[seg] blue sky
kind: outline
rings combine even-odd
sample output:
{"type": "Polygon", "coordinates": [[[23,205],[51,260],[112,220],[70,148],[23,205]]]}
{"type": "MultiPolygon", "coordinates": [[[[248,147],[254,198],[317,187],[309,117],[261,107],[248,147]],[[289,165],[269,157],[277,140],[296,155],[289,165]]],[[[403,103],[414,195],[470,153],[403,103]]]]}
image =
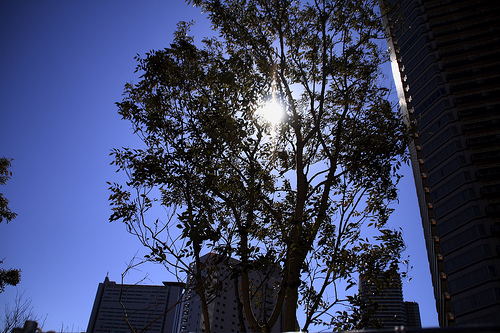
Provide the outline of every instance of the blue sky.
{"type": "MultiPolygon", "coordinates": [[[[36,313],[47,317],[44,330],[58,330],[63,326],[71,331],[85,331],[98,285],[108,274],[110,279],[119,282],[127,263],[140,248],[138,241],[126,232],[122,223],[108,223],[109,211],[107,181],[119,181],[120,177],[109,164],[111,148],[136,145],[138,141],[133,135],[129,124],[121,120],[114,103],[121,100],[124,83],[136,80],[134,55],[169,46],[178,20],[196,20],[193,33],[198,40],[209,33],[209,24],[199,10],[180,0],[150,0],[144,1],[114,0],[2,0],[0,6],[0,155],[13,158],[12,179],[0,190],[10,201],[10,208],[20,216],[9,224],[0,223],[0,259],[5,258],[3,268],[21,268],[22,280],[18,287],[8,287],[0,296],[0,314],[6,302],[12,302],[17,292],[24,292],[26,297],[30,297],[36,313]]],[[[423,327],[437,327],[437,319],[417,202],[410,169],[406,167],[400,189],[401,199],[391,220],[391,226],[403,228],[413,269],[410,273],[412,280],[404,283],[404,300],[419,301],[423,327]]],[[[172,279],[162,267],[151,265],[129,275],[125,281],[132,284],[149,272],[149,283],[156,284],[172,279]]]]}

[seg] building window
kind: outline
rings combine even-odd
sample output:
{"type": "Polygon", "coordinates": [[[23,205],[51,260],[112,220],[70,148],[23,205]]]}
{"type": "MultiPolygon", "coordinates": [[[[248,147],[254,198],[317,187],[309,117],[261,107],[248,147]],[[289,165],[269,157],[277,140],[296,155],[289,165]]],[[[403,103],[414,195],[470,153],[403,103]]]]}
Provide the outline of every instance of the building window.
{"type": "Polygon", "coordinates": [[[464,171],[455,176],[447,181],[436,189],[432,191],[431,195],[433,201],[437,201],[438,200],[449,193],[456,188],[465,183],[471,180],[471,177],[469,172],[468,171],[464,171]]]}
{"type": "Polygon", "coordinates": [[[463,267],[480,259],[491,256],[491,251],[490,247],[486,244],[482,244],[466,252],[454,257],[446,262],[445,263],[446,271],[450,273],[451,272],[459,268],[463,267]]]}
{"type": "Polygon", "coordinates": [[[438,218],[446,214],[450,211],[458,207],[470,199],[477,198],[473,188],[467,188],[460,192],[445,202],[441,204],[435,208],[435,214],[437,218],[438,218]]]}
{"type": "Polygon", "coordinates": [[[461,299],[457,301],[453,302],[453,308],[456,313],[460,314],[480,306],[484,306],[492,303],[500,299],[500,288],[491,288],[461,299]]]}
{"type": "Polygon", "coordinates": [[[469,273],[450,280],[449,283],[449,288],[451,292],[456,292],[487,280],[493,278],[497,276],[496,272],[495,267],[490,265],[491,266],[485,266],[478,269],[469,273]]]}
{"type": "Polygon", "coordinates": [[[471,206],[466,209],[461,211],[457,214],[438,224],[439,235],[442,235],[467,222],[475,217],[480,216],[480,210],[478,206],[471,206]]]}
{"type": "Polygon", "coordinates": [[[427,156],[433,151],[439,147],[441,147],[443,143],[447,141],[452,137],[457,134],[457,132],[456,128],[452,126],[444,130],[439,134],[437,136],[435,135],[431,136],[432,140],[425,144],[424,149],[424,155],[427,156]]]}
{"type": "Polygon", "coordinates": [[[466,164],[465,157],[461,155],[454,158],[449,162],[439,169],[433,172],[428,178],[429,185],[433,186],[434,185],[460,167],[466,164]]]}
{"type": "Polygon", "coordinates": [[[442,249],[443,253],[447,253],[460,247],[474,239],[485,234],[484,226],[482,224],[478,224],[454,236],[446,241],[442,242],[442,249]]]}
{"type": "Polygon", "coordinates": [[[429,170],[438,165],[443,161],[462,148],[462,144],[458,141],[454,141],[449,144],[444,148],[436,153],[433,157],[427,159],[426,166],[427,169],[429,170]]]}

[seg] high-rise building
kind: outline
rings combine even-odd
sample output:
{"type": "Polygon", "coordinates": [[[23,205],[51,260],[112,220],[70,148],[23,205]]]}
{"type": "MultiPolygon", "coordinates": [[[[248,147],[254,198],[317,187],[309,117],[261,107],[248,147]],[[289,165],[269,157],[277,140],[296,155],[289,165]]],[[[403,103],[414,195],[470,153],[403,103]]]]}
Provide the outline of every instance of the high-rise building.
{"type": "Polygon", "coordinates": [[[413,302],[405,301],[404,304],[406,320],[405,326],[409,327],[410,328],[421,328],[421,319],[420,315],[419,306],[417,302],[413,302]]]}
{"type": "Polygon", "coordinates": [[[500,323],[500,163],[500,0],[380,0],[385,14],[384,22],[387,28],[392,67],[404,119],[411,125],[414,134],[410,147],[411,160],[426,243],[440,326],[500,323]]]}
{"type": "MultiPolygon", "coordinates": [[[[232,274],[240,261],[233,258],[223,258],[213,253],[209,253],[201,258],[202,266],[201,271],[206,281],[207,292],[205,293],[207,300],[210,325],[212,332],[236,332],[249,331],[249,327],[244,317],[241,301],[240,286],[240,279],[232,274]],[[245,324],[245,329],[241,328],[241,323],[245,324]]],[[[254,307],[254,314],[258,320],[267,320],[271,315],[276,301],[277,293],[275,289],[275,284],[279,278],[279,272],[268,269],[253,271],[249,273],[250,287],[253,292],[252,303],[254,307]]],[[[205,325],[202,310],[201,300],[196,291],[196,281],[194,276],[189,276],[184,297],[180,322],[180,333],[192,332],[197,333],[205,332],[205,325]]],[[[272,332],[282,332],[282,315],[273,328],[272,332]]],[[[195,263],[190,266],[194,273],[197,269],[195,263]]]]}
{"type": "Polygon", "coordinates": [[[177,282],[163,282],[163,285],[135,285],[117,284],[106,277],[103,283],[99,284],[87,330],[87,333],[109,333],[113,332],[122,333],[134,331],[145,331],[159,333],[176,333],[177,331],[181,300],[184,284],[177,282]]]}
{"type": "Polygon", "coordinates": [[[360,278],[359,291],[360,295],[370,304],[369,308],[374,311],[371,315],[371,320],[378,325],[370,328],[392,328],[402,326],[409,328],[421,328],[420,316],[418,303],[414,302],[404,302],[403,295],[401,278],[398,276],[390,281],[384,281],[386,285],[382,287],[377,287],[376,283],[365,278],[360,278]]]}

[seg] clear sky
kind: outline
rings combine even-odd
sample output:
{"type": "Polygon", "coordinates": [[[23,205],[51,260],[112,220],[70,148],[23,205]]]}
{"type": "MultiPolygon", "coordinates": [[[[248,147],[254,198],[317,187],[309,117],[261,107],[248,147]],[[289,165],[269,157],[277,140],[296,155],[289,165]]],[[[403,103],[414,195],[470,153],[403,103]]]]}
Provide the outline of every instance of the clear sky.
{"type": "MultiPolygon", "coordinates": [[[[108,275],[111,280],[119,282],[128,262],[141,247],[137,240],[126,232],[122,223],[108,223],[109,211],[107,181],[120,181],[120,177],[111,165],[110,149],[138,143],[127,122],[121,120],[114,103],[121,100],[124,83],[136,80],[134,55],[169,46],[177,21],[196,20],[193,33],[198,40],[209,33],[209,24],[199,10],[180,0],[1,0],[0,6],[0,156],[13,158],[12,179],[0,190],[10,201],[10,208],[20,216],[8,224],[0,223],[0,259],[5,258],[2,268],[21,268],[22,282],[16,287],[8,286],[0,296],[0,315],[4,310],[5,303],[12,303],[18,291],[31,298],[36,313],[46,317],[44,330],[86,331],[98,284],[108,275]]],[[[406,167],[400,189],[400,202],[391,220],[392,227],[402,227],[413,270],[409,273],[413,280],[404,282],[404,299],[419,302],[423,327],[434,327],[438,325],[421,225],[411,171],[406,167]]],[[[172,279],[162,267],[151,265],[142,268],[126,278],[125,283],[134,283],[149,272],[149,284],[158,284],[172,279]]]]}

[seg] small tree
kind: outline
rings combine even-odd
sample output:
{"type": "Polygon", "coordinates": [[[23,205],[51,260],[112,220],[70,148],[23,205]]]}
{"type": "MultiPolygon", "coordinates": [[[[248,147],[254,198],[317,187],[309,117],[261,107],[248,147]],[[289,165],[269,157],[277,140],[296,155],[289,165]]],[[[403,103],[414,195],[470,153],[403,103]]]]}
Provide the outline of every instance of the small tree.
{"type": "MultiPolygon", "coordinates": [[[[7,223],[14,219],[17,215],[16,213],[12,212],[8,206],[9,201],[4,197],[2,193],[0,193],[0,223],[5,219],[7,223]]],[[[0,160],[0,185],[5,185],[12,175],[12,172],[8,170],[10,169],[12,159],[9,159],[3,156],[0,160]]]]}
{"type": "MultiPolygon", "coordinates": [[[[2,293],[5,289],[6,285],[10,285],[13,286],[17,285],[20,281],[20,270],[16,269],[6,269],[0,268],[0,293],[2,293]]],[[[2,264],[4,260],[0,260],[0,264],[2,264]]]]}
{"type": "MultiPolygon", "coordinates": [[[[10,285],[15,286],[20,282],[20,270],[16,269],[5,269],[1,268],[0,271],[0,294],[4,291],[6,285],[10,285]]],[[[12,212],[8,206],[9,201],[0,192],[0,223],[5,219],[7,224],[18,215],[16,213],[12,212]]],[[[12,175],[12,172],[8,169],[10,168],[12,159],[2,157],[0,160],[0,185],[5,185],[12,175]]],[[[4,260],[0,260],[0,264],[2,264],[4,260]]]]}
{"type": "Polygon", "coordinates": [[[233,268],[239,280],[245,319],[253,332],[270,331],[284,308],[284,331],[296,330],[298,305],[304,309],[306,317],[301,326],[304,331],[312,324],[336,325],[335,306],[350,303],[338,288],[348,289],[355,285],[358,274],[377,276],[380,271],[396,271],[404,247],[400,233],[385,227],[391,210],[387,205],[396,200],[397,171],[405,152],[405,128],[388,101],[388,90],[380,85],[380,66],[385,59],[376,42],[383,34],[376,0],[316,1],[304,4],[287,0],[196,0],[191,2],[207,11],[221,38],[205,39],[199,47],[189,35],[189,23],[180,23],[169,48],[148,53],[145,58],[138,57],[141,80],[136,85],[126,84],[124,101],[117,103],[120,115],[130,122],[145,145],[142,149],[113,149],[114,163],[130,177],[126,185],[111,184],[112,221],[121,219],[151,252],[148,258],[164,264],[169,269],[194,275],[205,318],[205,330],[210,332],[205,295],[206,278],[195,267],[203,267],[200,257],[207,252],[236,257],[242,262],[233,268]],[[265,320],[257,320],[253,312],[249,271],[268,265],[279,266],[281,275],[274,312],[265,320]],[[278,125],[269,124],[261,114],[262,106],[270,102],[281,105],[284,117],[278,125]],[[149,217],[155,204],[167,208],[167,217],[160,219],[149,217]]]}
{"type": "MultiPolygon", "coordinates": [[[[4,314],[0,318],[0,333],[7,333],[11,332],[13,328],[21,328],[24,326],[25,322],[29,320],[39,322],[43,318],[36,315],[33,307],[31,304],[31,298],[24,298],[24,292],[22,293],[17,293],[14,300],[14,304],[5,304],[5,310],[4,314]]],[[[43,326],[43,324],[39,326],[43,326]]]]}

